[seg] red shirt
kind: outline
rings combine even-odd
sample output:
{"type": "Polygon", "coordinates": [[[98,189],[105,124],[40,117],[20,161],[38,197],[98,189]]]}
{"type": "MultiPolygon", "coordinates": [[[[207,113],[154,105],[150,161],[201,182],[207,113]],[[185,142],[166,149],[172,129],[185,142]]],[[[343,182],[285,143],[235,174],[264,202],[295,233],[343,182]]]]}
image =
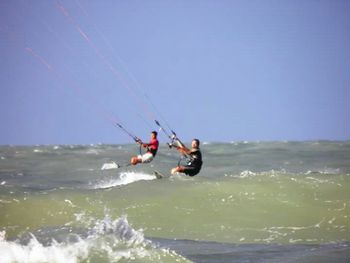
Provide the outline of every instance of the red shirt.
{"type": "Polygon", "coordinates": [[[152,153],[154,157],[156,155],[159,145],[159,143],[157,139],[151,139],[151,140],[148,144],[144,144],[144,146],[146,146],[148,150],[148,152],[152,153]]]}

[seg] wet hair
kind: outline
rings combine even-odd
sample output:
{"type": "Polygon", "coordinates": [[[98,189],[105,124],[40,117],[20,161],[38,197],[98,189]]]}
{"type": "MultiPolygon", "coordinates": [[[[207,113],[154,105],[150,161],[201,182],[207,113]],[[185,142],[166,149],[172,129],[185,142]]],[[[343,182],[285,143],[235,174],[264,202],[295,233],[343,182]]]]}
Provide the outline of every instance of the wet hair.
{"type": "Polygon", "coordinates": [[[199,139],[195,139],[197,138],[193,139],[193,142],[194,140],[197,144],[199,148],[200,145],[200,143],[199,139]]]}
{"type": "Polygon", "coordinates": [[[155,131],[150,132],[155,135],[156,136],[157,136],[157,132],[155,131]]]}

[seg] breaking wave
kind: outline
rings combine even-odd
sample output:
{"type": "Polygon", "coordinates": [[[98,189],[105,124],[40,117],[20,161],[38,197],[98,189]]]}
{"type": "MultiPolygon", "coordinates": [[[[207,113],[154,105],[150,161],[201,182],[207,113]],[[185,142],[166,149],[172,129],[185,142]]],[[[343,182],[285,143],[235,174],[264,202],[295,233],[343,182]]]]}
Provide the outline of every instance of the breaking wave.
{"type": "MultiPolygon", "coordinates": [[[[125,215],[114,220],[107,216],[101,220],[94,220],[93,225],[86,231],[80,231],[71,227],[64,227],[59,231],[52,229],[46,233],[45,230],[39,230],[36,234],[28,233],[28,237],[12,241],[6,240],[6,231],[0,232],[0,254],[2,263],[21,262],[33,263],[42,262],[72,263],[85,261],[90,262],[118,262],[122,260],[132,260],[138,262],[151,262],[158,261],[164,257],[168,257],[182,259],[175,252],[164,249],[157,249],[150,240],[145,239],[144,235],[142,230],[136,230],[131,227],[125,215]],[[61,235],[56,235],[58,231],[61,235]],[[42,236],[45,232],[45,237],[42,236]],[[62,239],[62,232],[64,233],[62,239]]],[[[82,220],[81,215],[76,218],[82,220]]]]}

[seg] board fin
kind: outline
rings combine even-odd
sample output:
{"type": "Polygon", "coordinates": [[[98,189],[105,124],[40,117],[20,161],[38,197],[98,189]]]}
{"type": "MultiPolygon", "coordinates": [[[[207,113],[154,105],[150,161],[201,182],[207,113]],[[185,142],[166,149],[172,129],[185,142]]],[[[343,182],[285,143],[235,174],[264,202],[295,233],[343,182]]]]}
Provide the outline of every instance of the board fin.
{"type": "Polygon", "coordinates": [[[154,176],[155,175],[157,179],[161,179],[164,178],[164,175],[158,171],[155,170],[154,172],[154,176]]]}

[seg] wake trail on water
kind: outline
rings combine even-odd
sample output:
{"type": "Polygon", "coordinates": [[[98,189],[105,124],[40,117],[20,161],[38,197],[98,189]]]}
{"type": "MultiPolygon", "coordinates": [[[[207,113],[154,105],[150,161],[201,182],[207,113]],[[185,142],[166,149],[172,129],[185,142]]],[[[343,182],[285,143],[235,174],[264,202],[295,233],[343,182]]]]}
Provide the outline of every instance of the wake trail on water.
{"type": "Polygon", "coordinates": [[[154,175],[140,172],[121,172],[117,178],[113,178],[103,179],[92,186],[92,189],[105,189],[113,187],[121,186],[126,185],[140,181],[148,181],[157,179],[158,178],[154,175]]]}

